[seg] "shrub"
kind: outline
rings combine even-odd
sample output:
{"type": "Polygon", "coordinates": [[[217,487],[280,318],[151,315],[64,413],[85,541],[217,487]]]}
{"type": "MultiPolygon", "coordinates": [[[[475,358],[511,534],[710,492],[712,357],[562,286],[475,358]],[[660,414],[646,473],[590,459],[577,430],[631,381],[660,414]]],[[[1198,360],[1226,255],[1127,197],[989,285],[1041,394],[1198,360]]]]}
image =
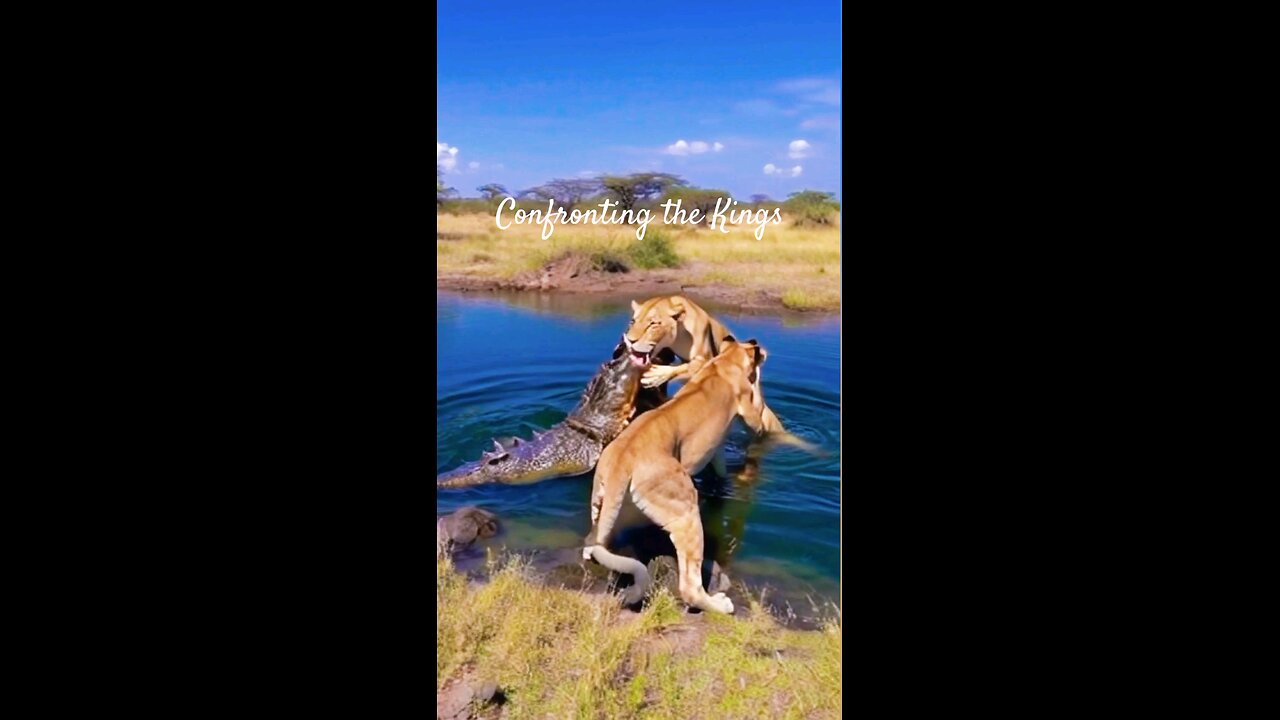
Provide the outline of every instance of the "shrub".
{"type": "Polygon", "coordinates": [[[646,231],[644,238],[631,243],[627,250],[627,254],[635,266],[646,269],[650,269],[662,267],[671,268],[679,267],[680,260],[671,242],[662,232],[650,229],[646,231]]]}
{"type": "Polygon", "coordinates": [[[594,270],[612,273],[624,272],[629,272],[630,268],[626,256],[611,250],[603,250],[594,252],[590,255],[591,263],[594,270]]]}

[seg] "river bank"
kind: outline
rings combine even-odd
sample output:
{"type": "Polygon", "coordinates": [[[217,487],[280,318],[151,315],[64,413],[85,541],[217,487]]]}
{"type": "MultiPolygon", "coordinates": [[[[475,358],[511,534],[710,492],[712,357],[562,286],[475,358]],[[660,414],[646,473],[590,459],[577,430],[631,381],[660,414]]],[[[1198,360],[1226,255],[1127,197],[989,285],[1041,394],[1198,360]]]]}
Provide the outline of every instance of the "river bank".
{"type": "Polygon", "coordinates": [[[760,241],[753,236],[754,226],[731,226],[728,233],[688,226],[651,224],[643,241],[637,241],[633,228],[606,226],[570,226],[559,228],[551,238],[543,240],[535,228],[522,225],[499,231],[491,216],[437,214],[437,289],[477,293],[515,290],[612,296],[646,297],[666,293],[677,293],[746,313],[785,311],[834,313],[840,310],[840,231],[838,226],[798,227],[793,224],[770,227],[760,241]]]}
{"type": "Polygon", "coordinates": [[[623,609],[613,595],[538,582],[520,559],[494,560],[485,582],[472,581],[448,560],[437,560],[437,717],[717,717],[837,718],[841,708],[841,629],[836,618],[816,632],[784,628],[754,599],[731,616],[688,612],[670,590],[671,577],[657,576],[647,604],[639,613],[623,609]]]}

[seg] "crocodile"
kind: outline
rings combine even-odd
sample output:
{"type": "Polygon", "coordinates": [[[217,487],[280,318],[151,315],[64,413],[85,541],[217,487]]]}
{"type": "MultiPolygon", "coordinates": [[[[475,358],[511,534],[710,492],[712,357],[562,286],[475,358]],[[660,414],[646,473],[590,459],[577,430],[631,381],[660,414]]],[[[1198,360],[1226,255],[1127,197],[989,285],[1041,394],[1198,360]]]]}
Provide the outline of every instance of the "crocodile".
{"type": "MultiPolygon", "coordinates": [[[[641,388],[640,379],[652,361],[647,354],[629,352],[625,338],[615,349],[611,359],[602,365],[587,386],[578,404],[564,420],[543,432],[535,432],[532,440],[514,438],[504,444],[494,440],[493,449],[483,453],[479,459],[437,476],[437,488],[457,488],[492,483],[520,485],[536,483],[550,478],[582,475],[593,470],[604,447],[619,435],[636,415],[663,403],[667,398],[665,385],[653,388],[641,388]]],[[[668,351],[653,358],[652,362],[667,363],[674,361],[674,355],[668,351]]]]}

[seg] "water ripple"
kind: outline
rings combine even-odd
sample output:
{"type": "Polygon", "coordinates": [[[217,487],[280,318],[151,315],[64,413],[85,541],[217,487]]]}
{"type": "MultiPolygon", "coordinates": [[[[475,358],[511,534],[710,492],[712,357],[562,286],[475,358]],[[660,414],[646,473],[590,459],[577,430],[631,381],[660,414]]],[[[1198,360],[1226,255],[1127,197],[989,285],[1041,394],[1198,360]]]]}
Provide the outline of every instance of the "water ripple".
{"type": "MultiPolygon", "coordinates": [[[[761,459],[757,475],[724,482],[700,476],[698,486],[709,511],[722,515],[723,526],[741,533],[737,557],[749,562],[799,568],[834,581],[838,576],[840,497],[840,356],[838,323],[825,321],[812,325],[790,326],[776,318],[730,316],[724,321],[740,337],[754,337],[770,351],[763,373],[765,399],[790,432],[820,447],[817,455],[790,447],[775,447],[761,459]]],[[[629,316],[625,305],[608,314],[569,315],[493,302],[477,302],[438,297],[437,448],[437,474],[477,457],[496,437],[525,436],[561,421],[577,403],[586,384],[609,354],[629,316]]],[[[445,513],[466,505],[482,505],[502,517],[530,519],[540,526],[580,534],[588,529],[587,505],[591,482],[590,475],[521,486],[490,486],[437,492],[437,513],[445,513]]],[[[737,420],[729,435],[726,453],[730,468],[743,468],[748,430],[737,420]]]]}

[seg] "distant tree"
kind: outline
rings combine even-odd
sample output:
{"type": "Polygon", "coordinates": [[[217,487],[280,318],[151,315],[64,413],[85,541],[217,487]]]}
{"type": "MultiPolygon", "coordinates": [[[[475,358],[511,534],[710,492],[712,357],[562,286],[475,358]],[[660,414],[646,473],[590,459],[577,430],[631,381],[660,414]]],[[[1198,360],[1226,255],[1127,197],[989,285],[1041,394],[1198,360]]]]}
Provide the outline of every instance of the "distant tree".
{"type": "Polygon", "coordinates": [[[828,225],[833,224],[833,217],[840,209],[840,204],[832,193],[808,190],[790,193],[783,206],[786,211],[795,218],[796,225],[828,225]]]}
{"type": "Polygon", "coordinates": [[[598,179],[601,185],[613,194],[619,204],[619,213],[634,209],[637,202],[656,198],[669,188],[688,185],[685,180],[675,175],[664,173],[647,172],[618,176],[603,176],[598,179]]]}
{"type": "Polygon", "coordinates": [[[504,186],[494,183],[479,186],[477,189],[486,200],[495,200],[499,198],[508,196],[510,194],[504,186]]]}
{"type": "Polygon", "coordinates": [[[770,197],[766,194],[754,194],[749,197],[752,204],[760,205],[771,202],[770,197]]]}
{"type": "Polygon", "coordinates": [[[789,193],[787,204],[800,205],[825,205],[837,211],[840,207],[840,203],[835,199],[834,194],[827,192],[808,190],[789,193]]]}
{"type": "Polygon", "coordinates": [[[731,195],[728,191],[722,190],[687,187],[675,187],[669,189],[664,198],[668,200],[677,200],[681,202],[680,209],[687,212],[696,209],[701,211],[700,221],[710,223],[710,216],[715,210],[718,200],[723,211],[726,202],[731,203],[732,199],[731,195]]]}
{"type": "Polygon", "coordinates": [[[446,186],[443,180],[443,170],[438,164],[437,169],[437,203],[438,207],[442,205],[444,201],[452,197],[457,193],[456,189],[446,186]]]}
{"type": "Polygon", "coordinates": [[[601,192],[602,186],[599,179],[554,179],[542,185],[526,190],[521,193],[523,197],[536,199],[541,201],[554,200],[568,212],[581,203],[583,199],[601,192]]]}

